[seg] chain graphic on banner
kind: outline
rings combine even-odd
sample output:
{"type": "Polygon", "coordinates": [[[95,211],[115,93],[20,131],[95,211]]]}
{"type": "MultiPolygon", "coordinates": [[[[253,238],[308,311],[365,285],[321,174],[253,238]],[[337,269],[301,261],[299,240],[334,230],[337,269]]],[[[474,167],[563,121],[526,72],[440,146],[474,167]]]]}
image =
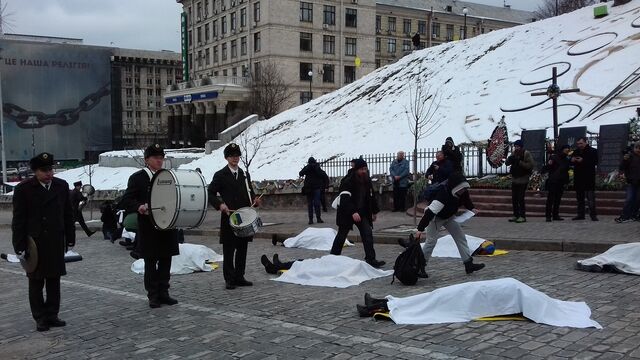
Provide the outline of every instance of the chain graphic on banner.
{"type": "Polygon", "coordinates": [[[47,114],[43,112],[35,111],[29,111],[15,104],[7,103],[3,103],[3,112],[8,118],[16,122],[17,126],[24,129],[30,129],[41,128],[48,125],[57,125],[68,126],[73,124],[78,121],[81,112],[87,112],[91,110],[100,103],[101,98],[110,94],[109,84],[106,84],[95,92],[90,94],[81,100],[76,108],[59,109],[55,114],[47,114]]]}

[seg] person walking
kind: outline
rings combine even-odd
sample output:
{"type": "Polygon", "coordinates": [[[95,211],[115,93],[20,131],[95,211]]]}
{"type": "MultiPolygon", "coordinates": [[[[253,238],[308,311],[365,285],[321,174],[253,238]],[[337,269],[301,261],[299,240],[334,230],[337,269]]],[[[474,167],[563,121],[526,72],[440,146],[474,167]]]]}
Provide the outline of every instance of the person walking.
{"type": "Polygon", "coordinates": [[[31,159],[30,166],[34,172],[34,176],[22,182],[15,187],[13,198],[12,239],[14,251],[25,258],[32,256],[37,257],[37,265],[34,271],[27,273],[29,301],[31,312],[36,324],[36,331],[47,331],[51,327],[61,327],[67,324],[58,317],[60,306],[60,277],[66,274],[64,255],[67,249],[75,245],[76,238],[72,205],[69,196],[69,186],[67,182],[53,176],[53,154],[44,152],[31,159]],[[36,254],[29,253],[28,243],[30,238],[35,242],[36,254]],[[46,288],[46,301],[42,289],[46,288]]]}
{"type": "Polygon", "coordinates": [[[92,236],[96,232],[90,230],[86,224],[82,212],[82,205],[86,204],[87,198],[83,194],[81,190],[82,186],[82,181],[78,181],[73,184],[74,188],[70,193],[71,202],[73,210],[74,216],[74,220],[77,221],[88,237],[92,236]]]}
{"type": "Polygon", "coordinates": [[[443,151],[445,158],[451,161],[453,165],[454,171],[461,172],[463,171],[463,156],[461,152],[459,147],[454,144],[452,137],[447,137],[444,145],[442,145],[441,151],[443,151]]]}
{"type": "Polygon", "coordinates": [[[513,153],[506,159],[506,165],[511,167],[509,171],[512,176],[512,196],[513,218],[509,219],[510,222],[522,223],[526,221],[525,197],[528,186],[529,179],[534,167],[534,161],[530,152],[524,149],[522,140],[516,140],[513,144],[514,148],[513,153]]]}
{"type": "Polygon", "coordinates": [[[315,158],[310,157],[306,166],[299,172],[299,176],[305,176],[302,192],[307,196],[308,212],[308,224],[313,224],[313,215],[315,210],[316,219],[318,223],[324,223],[321,217],[321,198],[323,190],[329,182],[328,176],[325,171],[321,169],[315,158]]]}
{"type": "Polygon", "coordinates": [[[596,169],[598,164],[598,151],[589,145],[586,137],[579,137],[576,142],[576,149],[573,153],[571,159],[571,163],[574,169],[574,189],[576,193],[577,205],[577,216],[571,220],[585,220],[585,196],[589,207],[589,214],[592,221],[598,221],[596,209],[595,186],[596,169]]]}
{"type": "Polygon", "coordinates": [[[390,166],[389,171],[390,175],[393,179],[393,212],[401,212],[406,210],[406,198],[409,185],[409,177],[410,173],[409,168],[409,161],[405,158],[405,154],[403,151],[399,151],[396,158],[390,166]]]}
{"type": "Polygon", "coordinates": [[[545,210],[546,222],[565,220],[558,215],[564,187],[569,181],[569,173],[570,161],[569,159],[570,145],[563,145],[555,154],[550,157],[547,164],[543,167],[542,172],[549,174],[546,184],[547,196],[545,210]]]}
{"type": "Polygon", "coordinates": [[[624,172],[625,178],[627,183],[625,200],[622,215],[614,220],[618,223],[622,223],[638,219],[638,211],[640,207],[640,142],[636,142],[631,151],[629,151],[624,155],[619,169],[624,172]]]}
{"type": "Polygon", "coordinates": [[[342,180],[339,191],[340,195],[339,204],[337,210],[336,221],[338,228],[338,232],[334,240],[330,254],[340,255],[345,241],[348,234],[354,225],[358,228],[365,252],[365,261],[372,266],[376,268],[382,267],[386,262],[377,260],[373,242],[373,222],[376,221],[379,210],[375,197],[372,184],[368,174],[368,169],[366,161],[360,158],[354,160],[354,166],[350,174],[342,180]]]}

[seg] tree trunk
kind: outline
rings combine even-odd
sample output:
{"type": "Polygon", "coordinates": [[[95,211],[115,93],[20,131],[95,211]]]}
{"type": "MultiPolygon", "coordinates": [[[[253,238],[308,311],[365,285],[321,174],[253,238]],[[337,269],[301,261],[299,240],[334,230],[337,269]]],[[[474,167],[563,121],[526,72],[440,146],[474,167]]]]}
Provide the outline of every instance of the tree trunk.
{"type": "Polygon", "coordinates": [[[417,225],[417,201],[418,197],[417,190],[418,192],[417,185],[417,181],[418,177],[417,170],[417,134],[414,138],[414,142],[413,159],[412,158],[413,166],[413,182],[414,180],[413,187],[414,187],[413,192],[413,204],[414,202],[413,211],[413,225],[417,225]]]}

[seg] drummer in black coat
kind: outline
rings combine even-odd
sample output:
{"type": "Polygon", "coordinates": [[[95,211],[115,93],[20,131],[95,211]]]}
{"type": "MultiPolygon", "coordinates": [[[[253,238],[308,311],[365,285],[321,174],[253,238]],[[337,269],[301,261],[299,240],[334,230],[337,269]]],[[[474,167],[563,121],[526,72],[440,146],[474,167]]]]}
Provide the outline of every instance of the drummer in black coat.
{"type": "Polygon", "coordinates": [[[68,183],[53,176],[53,155],[48,153],[42,153],[30,160],[31,167],[34,172],[34,177],[25,180],[16,186],[13,197],[12,240],[15,253],[27,256],[37,256],[37,268],[32,272],[27,274],[29,281],[29,301],[32,315],[36,322],[38,331],[45,331],[52,327],[66,326],[66,323],[58,318],[60,303],[60,277],[66,274],[64,256],[66,247],[73,247],[75,243],[75,230],[71,203],[68,195],[69,191],[68,183]],[[37,247],[37,254],[28,254],[27,247],[28,237],[32,237],[37,247]],[[46,287],[46,301],[44,300],[43,287],[46,287]]]}
{"type": "Polygon", "coordinates": [[[252,282],[245,280],[245,271],[248,242],[252,241],[254,237],[237,237],[233,232],[229,222],[229,215],[235,210],[245,207],[250,207],[254,203],[258,206],[260,201],[256,197],[251,184],[250,176],[238,167],[241,151],[238,145],[231,143],[224,150],[224,155],[228,165],[216,172],[208,188],[209,203],[221,212],[220,242],[223,246],[223,274],[227,289],[233,289],[237,286],[251,286],[252,282]]]}
{"type": "Polygon", "coordinates": [[[150,196],[151,179],[154,173],[162,168],[165,154],[163,148],[156,144],[147,148],[144,152],[144,156],[146,167],[130,176],[127,187],[121,203],[127,213],[137,213],[138,229],[136,238],[138,243],[137,249],[145,262],[144,284],[148,294],[150,308],[159,308],[162,304],[171,305],[178,304],[177,300],[169,296],[169,286],[171,262],[171,257],[179,254],[179,250],[176,230],[159,230],[154,227],[151,220],[148,207],[150,196]]]}

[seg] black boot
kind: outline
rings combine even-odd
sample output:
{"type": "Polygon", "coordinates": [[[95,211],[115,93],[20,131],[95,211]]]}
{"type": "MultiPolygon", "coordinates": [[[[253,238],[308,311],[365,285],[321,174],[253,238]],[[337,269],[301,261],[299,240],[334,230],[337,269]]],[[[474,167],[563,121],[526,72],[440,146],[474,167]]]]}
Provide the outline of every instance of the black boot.
{"type": "Polygon", "coordinates": [[[375,304],[371,306],[361,305],[356,305],[357,309],[358,312],[360,317],[372,317],[375,313],[384,312],[389,312],[389,310],[386,304],[386,303],[382,304],[375,304]]]}
{"type": "Polygon", "coordinates": [[[473,262],[473,258],[468,258],[470,259],[465,262],[464,261],[465,269],[466,273],[469,274],[474,273],[472,272],[477,271],[482,269],[486,266],[483,264],[474,264],[473,262]]]}
{"type": "Polygon", "coordinates": [[[275,246],[276,246],[278,242],[281,242],[278,239],[278,238],[277,234],[273,234],[272,236],[272,240],[271,241],[274,247],[275,246]]]}
{"type": "Polygon", "coordinates": [[[318,217],[317,219],[317,223],[324,223],[324,221],[322,219],[318,217]]]}
{"type": "Polygon", "coordinates": [[[427,275],[425,267],[422,267],[417,274],[418,278],[428,278],[428,273],[427,275]]]}
{"type": "Polygon", "coordinates": [[[270,274],[277,274],[277,270],[274,264],[270,261],[269,260],[266,255],[262,255],[261,258],[261,262],[265,268],[265,271],[270,274]]]}
{"type": "Polygon", "coordinates": [[[383,305],[386,306],[386,305],[388,301],[387,299],[373,298],[369,293],[365,293],[364,297],[365,305],[367,307],[383,305]]]}
{"type": "Polygon", "coordinates": [[[281,263],[279,259],[279,257],[277,253],[274,253],[272,263],[273,261],[273,264],[277,267],[278,267],[282,264],[281,263]]]}

